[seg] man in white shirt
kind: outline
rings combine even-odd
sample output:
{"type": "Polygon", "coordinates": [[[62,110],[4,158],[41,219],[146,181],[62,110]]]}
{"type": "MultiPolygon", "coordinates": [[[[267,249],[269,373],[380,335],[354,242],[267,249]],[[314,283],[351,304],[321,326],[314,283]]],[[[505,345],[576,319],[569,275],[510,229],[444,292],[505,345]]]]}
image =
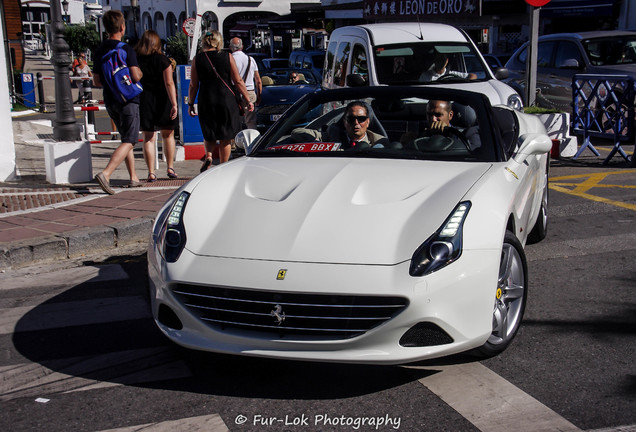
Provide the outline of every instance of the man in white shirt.
{"type": "MultiPolygon", "coordinates": [[[[254,59],[245,54],[242,50],[243,46],[242,39],[235,37],[230,40],[229,47],[232,54],[240,75],[245,83],[251,101],[255,106],[260,104],[262,88],[262,84],[257,65],[254,59]]],[[[256,129],[257,124],[256,117],[256,110],[245,113],[244,122],[248,129],[256,129]]]]}
{"type": "Polygon", "coordinates": [[[420,76],[419,81],[426,82],[430,82],[435,81],[444,76],[451,76],[471,80],[477,79],[477,74],[457,71],[447,69],[449,58],[442,54],[438,54],[432,66],[428,70],[423,72],[420,76]]]}

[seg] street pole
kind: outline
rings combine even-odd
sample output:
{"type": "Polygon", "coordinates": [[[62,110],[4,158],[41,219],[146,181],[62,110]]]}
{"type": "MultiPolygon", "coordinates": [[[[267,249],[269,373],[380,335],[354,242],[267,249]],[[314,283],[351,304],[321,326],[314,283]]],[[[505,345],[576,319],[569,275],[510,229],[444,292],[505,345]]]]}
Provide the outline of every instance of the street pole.
{"type": "Polygon", "coordinates": [[[71,63],[69,47],[63,36],[64,28],[59,1],[54,0],[50,2],[50,9],[52,21],[53,35],[53,40],[51,44],[53,52],[52,57],[55,73],[55,95],[56,117],[53,126],[54,141],[76,141],[80,139],[80,130],[76,122],[73,105],[70,80],[69,79],[69,68],[71,63]]]}
{"type": "Polygon", "coordinates": [[[137,27],[137,10],[139,5],[139,1],[137,0],[130,0],[130,3],[133,16],[133,23],[135,38],[136,42],[139,38],[139,35],[137,27]]]}
{"type": "Polygon", "coordinates": [[[526,106],[534,106],[536,102],[536,74],[537,66],[538,32],[540,12],[540,8],[532,6],[530,18],[530,40],[528,46],[528,54],[526,58],[526,77],[527,81],[526,86],[526,106]]]}

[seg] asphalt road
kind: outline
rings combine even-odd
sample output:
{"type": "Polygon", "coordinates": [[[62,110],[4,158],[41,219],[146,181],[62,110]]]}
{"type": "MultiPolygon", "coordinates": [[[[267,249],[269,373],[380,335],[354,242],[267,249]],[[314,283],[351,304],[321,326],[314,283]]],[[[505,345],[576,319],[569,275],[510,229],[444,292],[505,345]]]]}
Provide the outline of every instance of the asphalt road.
{"type": "Polygon", "coordinates": [[[60,270],[53,266],[19,270],[0,275],[0,426],[1,430],[94,431],[128,428],[121,430],[300,431],[400,430],[405,431],[522,431],[587,430],[636,431],[636,182],[636,170],[623,167],[554,162],[552,167],[548,237],[543,242],[526,247],[529,263],[529,294],[525,318],[515,341],[502,355],[482,362],[460,356],[404,366],[366,366],[306,363],[194,353],[173,346],[158,332],[150,316],[146,291],[145,257],[136,255],[83,263],[79,267],[60,270]]]}

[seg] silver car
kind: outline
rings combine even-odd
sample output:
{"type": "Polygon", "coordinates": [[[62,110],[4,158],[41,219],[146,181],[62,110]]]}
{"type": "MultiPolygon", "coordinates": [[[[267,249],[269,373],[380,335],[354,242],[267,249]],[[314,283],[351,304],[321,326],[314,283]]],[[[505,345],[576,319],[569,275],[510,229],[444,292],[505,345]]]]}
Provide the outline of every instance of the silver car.
{"type": "MultiPolygon", "coordinates": [[[[636,32],[620,31],[596,31],[591,32],[554,34],[541,36],[538,41],[537,75],[536,82],[537,93],[536,102],[538,106],[570,111],[573,97],[572,80],[574,75],[579,74],[629,75],[636,80],[636,32]]],[[[527,43],[515,52],[505,66],[509,71],[509,76],[505,81],[521,95],[525,106],[527,102],[525,93],[526,81],[526,61],[528,52],[527,43]]]]}

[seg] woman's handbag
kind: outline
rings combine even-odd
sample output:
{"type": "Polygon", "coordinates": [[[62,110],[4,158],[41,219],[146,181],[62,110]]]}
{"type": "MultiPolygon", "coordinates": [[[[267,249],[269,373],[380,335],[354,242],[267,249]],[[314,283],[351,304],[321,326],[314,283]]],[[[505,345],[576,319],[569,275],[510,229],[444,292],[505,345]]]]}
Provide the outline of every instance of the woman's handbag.
{"type": "Polygon", "coordinates": [[[211,61],[209,57],[206,52],[205,56],[207,59],[216,75],[224,84],[233,95],[236,99],[240,116],[244,116],[247,103],[246,104],[242,96],[239,92],[235,92],[223,79],[219,74],[211,61]]]}

